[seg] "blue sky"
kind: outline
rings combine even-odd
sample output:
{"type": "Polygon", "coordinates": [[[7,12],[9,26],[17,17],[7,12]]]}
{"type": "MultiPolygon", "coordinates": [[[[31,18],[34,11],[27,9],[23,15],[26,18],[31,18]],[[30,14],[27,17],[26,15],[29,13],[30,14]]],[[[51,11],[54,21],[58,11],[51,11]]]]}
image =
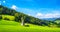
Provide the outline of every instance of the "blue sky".
{"type": "Polygon", "coordinates": [[[16,10],[20,12],[22,12],[31,16],[33,16],[39,18],[55,18],[60,17],[60,0],[0,0],[0,4],[1,4],[8,7],[16,10]]]}

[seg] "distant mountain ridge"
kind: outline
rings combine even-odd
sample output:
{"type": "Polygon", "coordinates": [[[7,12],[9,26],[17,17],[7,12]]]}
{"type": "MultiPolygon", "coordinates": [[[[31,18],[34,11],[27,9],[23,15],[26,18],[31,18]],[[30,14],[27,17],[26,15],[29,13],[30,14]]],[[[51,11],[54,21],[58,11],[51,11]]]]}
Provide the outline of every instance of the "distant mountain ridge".
{"type": "Polygon", "coordinates": [[[53,21],[56,20],[60,20],[60,16],[59,18],[43,18],[43,20],[49,20],[53,21]]]}

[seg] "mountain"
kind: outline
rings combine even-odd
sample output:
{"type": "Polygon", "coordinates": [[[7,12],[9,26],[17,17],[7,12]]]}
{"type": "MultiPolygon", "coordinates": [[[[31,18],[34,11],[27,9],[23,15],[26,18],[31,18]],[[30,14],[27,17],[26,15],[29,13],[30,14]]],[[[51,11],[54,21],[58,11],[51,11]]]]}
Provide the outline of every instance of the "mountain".
{"type": "Polygon", "coordinates": [[[58,18],[43,18],[43,20],[53,21],[58,18]]]}

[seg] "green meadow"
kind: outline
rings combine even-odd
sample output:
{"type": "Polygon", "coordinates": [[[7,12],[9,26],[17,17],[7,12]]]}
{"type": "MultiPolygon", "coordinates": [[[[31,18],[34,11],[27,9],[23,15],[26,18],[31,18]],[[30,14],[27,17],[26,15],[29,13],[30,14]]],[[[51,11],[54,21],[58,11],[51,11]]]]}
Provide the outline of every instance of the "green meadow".
{"type": "Polygon", "coordinates": [[[25,25],[30,25],[28,26],[23,26],[19,25],[22,24],[14,21],[2,20],[0,20],[0,32],[60,32],[60,28],[53,27],[49,27],[45,26],[46,27],[35,25],[26,23],[25,25]]]}

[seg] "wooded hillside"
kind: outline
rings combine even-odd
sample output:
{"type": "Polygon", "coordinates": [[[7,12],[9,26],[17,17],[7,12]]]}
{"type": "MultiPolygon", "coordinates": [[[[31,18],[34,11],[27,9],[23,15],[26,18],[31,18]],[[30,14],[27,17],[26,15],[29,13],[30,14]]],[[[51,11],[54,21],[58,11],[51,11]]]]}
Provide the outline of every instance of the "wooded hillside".
{"type": "MultiPolygon", "coordinates": [[[[2,15],[10,15],[15,17],[16,18],[12,21],[21,22],[23,19],[24,23],[29,23],[38,25],[45,26],[50,26],[48,27],[53,26],[57,26],[57,23],[53,21],[41,20],[41,19],[30,16],[27,15],[23,13],[19,12],[16,11],[16,10],[5,7],[1,5],[0,6],[0,19],[4,19],[2,17],[2,15]],[[23,18],[22,20],[20,19],[23,18]]],[[[10,20],[11,19],[5,18],[6,20],[10,20]]]]}

